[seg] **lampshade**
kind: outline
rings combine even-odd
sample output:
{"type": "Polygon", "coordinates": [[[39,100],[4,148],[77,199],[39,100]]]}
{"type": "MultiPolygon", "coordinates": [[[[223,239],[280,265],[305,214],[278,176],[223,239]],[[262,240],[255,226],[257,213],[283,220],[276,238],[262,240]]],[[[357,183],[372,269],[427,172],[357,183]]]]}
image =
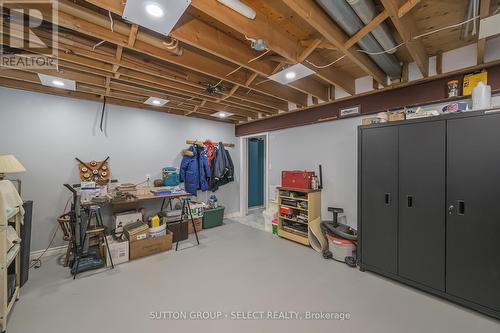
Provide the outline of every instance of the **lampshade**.
{"type": "Polygon", "coordinates": [[[5,173],[16,173],[25,172],[26,170],[24,166],[16,159],[14,155],[0,155],[0,174],[5,173]]]}

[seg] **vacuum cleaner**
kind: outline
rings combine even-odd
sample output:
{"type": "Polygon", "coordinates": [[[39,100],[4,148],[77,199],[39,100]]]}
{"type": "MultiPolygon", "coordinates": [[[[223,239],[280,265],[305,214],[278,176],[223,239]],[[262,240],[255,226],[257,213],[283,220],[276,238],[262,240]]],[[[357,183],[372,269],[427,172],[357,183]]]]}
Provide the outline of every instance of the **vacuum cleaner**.
{"type": "Polygon", "coordinates": [[[341,208],[329,207],[328,210],[333,213],[333,221],[322,221],[321,226],[327,237],[329,244],[329,250],[323,252],[323,257],[326,259],[333,259],[341,262],[345,262],[349,267],[356,267],[357,257],[356,259],[357,236],[357,231],[350,226],[338,222],[338,215],[345,211],[341,208]]]}

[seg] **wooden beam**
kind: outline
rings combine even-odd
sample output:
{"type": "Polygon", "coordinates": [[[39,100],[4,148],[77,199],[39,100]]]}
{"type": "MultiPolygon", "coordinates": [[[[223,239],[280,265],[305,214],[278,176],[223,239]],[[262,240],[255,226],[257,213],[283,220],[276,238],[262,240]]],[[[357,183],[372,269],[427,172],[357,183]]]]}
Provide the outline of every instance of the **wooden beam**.
{"type": "Polygon", "coordinates": [[[317,38],[319,39],[314,40],[306,49],[302,51],[298,58],[298,62],[301,63],[307,59],[316,49],[322,42],[322,38],[317,38]]]}
{"type": "Polygon", "coordinates": [[[415,6],[421,2],[421,0],[407,0],[404,4],[399,7],[398,12],[398,17],[401,18],[411,11],[415,6]]]}
{"type": "Polygon", "coordinates": [[[128,42],[128,44],[127,42],[129,48],[133,48],[137,37],[138,32],[138,28],[139,28],[137,24],[132,24],[129,35],[128,42]]]}
{"type": "Polygon", "coordinates": [[[403,41],[411,56],[415,62],[424,78],[429,75],[429,60],[423,44],[420,39],[414,40],[413,36],[417,35],[417,27],[413,18],[409,15],[400,18],[398,13],[399,7],[399,0],[381,0],[384,7],[389,13],[392,21],[403,41]]]}
{"type": "MultiPolygon", "coordinates": [[[[263,15],[257,15],[254,20],[243,20],[239,14],[221,4],[215,0],[193,0],[191,6],[220,22],[249,37],[256,37],[264,39],[269,48],[286,59],[294,63],[300,62],[299,56],[301,52],[299,46],[299,40],[293,37],[280,27],[274,24],[263,15]]],[[[346,84],[345,81],[354,81],[353,77],[344,71],[337,68],[332,67],[321,70],[322,74],[315,70],[318,74],[328,78],[335,84],[349,90],[351,83],[346,84]]],[[[298,81],[291,83],[290,85],[301,90],[309,89],[309,94],[311,87],[317,87],[319,82],[306,78],[307,84],[300,86],[298,81]]],[[[322,99],[327,98],[327,87],[323,86],[320,93],[313,94],[322,99]]],[[[268,77],[269,73],[260,73],[260,74],[268,77]]],[[[303,64],[309,67],[311,67],[307,64],[303,64]]]]}
{"type": "MultiPolygon", "coordinates": [[[[477,64],[483,64],[484,62],[484,56],[485,52],[486,40],[485,38],[481,39],[478,39],[477,46],[477,64]]],[[[481,0],[480,5],[480,19],[482,19],[488,17],[490,13],[491,0],[481,0]]]]}
{"type": "Polygon", "coordinates": [[[351,49],[346,49],[344,45],[348,39],[346,35],[331,19],[317,4],[312,1],[294,0],[280,0],[284,3],[300,17],[307,22],[327,40],[334,45],[366,73],[371,76],[381,84],[386,85],[386,74],[366,55],[351,49]]]}
{"type": "Polygon", "coordinates": [[[345,49],[349,49],[369,33],[371,32],[389,17],[388,10],[384,10],[374,18],[354,35],[344,44],[345,49]]]}
{"type": "Polygon", "coordinates": [[[436,72],[438,75],[443,73],[443,61],[442,52],[438,52],[436,56],[436,72]]]}
{"type": "MultiPolygon", "coordinates": [[[[185,48],[181,56],[177,56],[166,49],[164,44],[166,40],[144,32],[139,31],[133,49],[134,50],[151,56],[219,79],[223,79],[234,84],[238,84],[243,85],[246,78],[246,73],[232,75],[229,79],[225,75],[234,69],[229,65],[219,62],[214,58],[205,56],[194,52],[185,48]]],[[[115,20],[114,25],[114,32],[110,31],[109,20],[108,18],[93,11],[63,0],[59,1],[59,12],[58,23],[62,26],[109,42],[118,45],[128,47],[128,38],[131,29],[131,25],[115,20]]],[[[283,86],[275,85],[271,91],[264,89],[256,89],[260,92],[272,97],[294,102],[300,105],[305,105],[307,96],[299,92],[290,92],[289,89],[283,89],[283,86]]]]}

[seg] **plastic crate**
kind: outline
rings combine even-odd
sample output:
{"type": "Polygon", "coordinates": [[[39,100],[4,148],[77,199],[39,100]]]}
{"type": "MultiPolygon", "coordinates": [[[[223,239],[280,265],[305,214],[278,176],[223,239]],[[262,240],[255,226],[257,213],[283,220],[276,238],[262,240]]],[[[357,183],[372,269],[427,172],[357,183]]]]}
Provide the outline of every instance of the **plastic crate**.
{"type": "Polygon", "coordinates": [[[204,211],[203,220],[203,229],[211,228],[214,227],[219,226],[223,224],[224,210],[226,209],[222,206],[220,206],[214,209],[207,209],[204,211]]]}

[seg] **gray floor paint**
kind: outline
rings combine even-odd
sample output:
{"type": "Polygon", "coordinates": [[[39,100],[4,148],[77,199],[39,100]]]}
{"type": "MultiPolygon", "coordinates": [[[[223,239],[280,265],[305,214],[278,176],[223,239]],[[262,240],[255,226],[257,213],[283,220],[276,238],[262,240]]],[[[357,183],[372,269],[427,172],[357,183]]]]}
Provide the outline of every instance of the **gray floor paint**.
{"type": "Polygon", "coordinates": [[[115,270],[83,275],[75,281],[70,279],[68,270],[57,265],[57,258],[47,258],[41,268],[32,272],[30,282],[22,289],[22,295],[9,321],[8,333],[153,332],[300,332],[429,332],[500,332],[500,322],[477,313],[370,273],[364,273],[340,263],[325,260],[311,249],[247,226],[235,222],[200,233],[201,246],[193,247],[185,241],[180,252],[172,251],[118,266],[115,270]],[[150,311],[181,311],[234,311],[300,311],[350,312],[351,319],[344,321],[312,321],[282,320],[268,321],[246,320],[152,320],[148,318],[150,311]]]}

